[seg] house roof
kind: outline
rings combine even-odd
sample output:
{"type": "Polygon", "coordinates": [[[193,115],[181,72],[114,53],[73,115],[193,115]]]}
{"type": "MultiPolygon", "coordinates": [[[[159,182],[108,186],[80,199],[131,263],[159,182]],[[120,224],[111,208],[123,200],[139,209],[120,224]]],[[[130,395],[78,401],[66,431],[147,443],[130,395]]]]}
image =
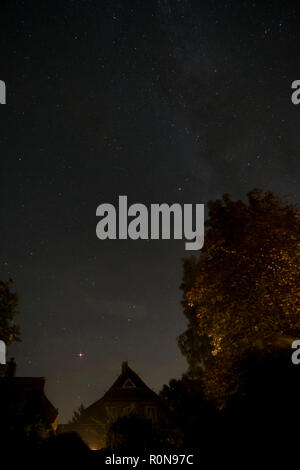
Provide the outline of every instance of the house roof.
{"type": "Polygon", "coordinates": [[[147,386],[138,375],[129,367],[127,363],[123,363],[122,368],[122,372],[110,388],[104,395],[102,399],[106,401],[123,401],[127,399],[134,400],[145,400],[149,399],[153,400],[157,397],[156,393],[147,386]]]}
{"type": "Polygon", "coordinates": [[[138,375],[128,366],[127,362],[123,362],[122,367],[122,371],[121,373],[109,389],[103,396],[103,397],[92,404],[85,410],[83,418],[86,418],[95,414],[106,404],[111,404],[124,402],[128,403],[145,402],[151,402],[155,401],[160,402],[159,398],[156,393],[147,386],[138,375]]]}
{"type": "Polygon", "coordinates": [[[49,423],[53,423],[57,417],[58,411],[47,398],[44,392],[45,379],[42,377],[0,377],[0,405],[1,415],[10,415],[18,413],[22,415],[25,421],[29,420],[30,421],[33,416],[38,415],[49,423]]]}

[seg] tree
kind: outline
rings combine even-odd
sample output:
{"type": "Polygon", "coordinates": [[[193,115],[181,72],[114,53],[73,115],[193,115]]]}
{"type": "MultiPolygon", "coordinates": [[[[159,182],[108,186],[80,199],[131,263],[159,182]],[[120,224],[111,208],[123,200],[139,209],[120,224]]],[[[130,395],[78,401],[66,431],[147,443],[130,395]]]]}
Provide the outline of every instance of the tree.
{"type": "Polygon", "coordinates": [[[0,281],[0,339],[4,341],[7,345],[14,341],[20,341],[20,327],[14,323],[15,316],[19,313],[18,308],[18,294],[11,291],[11,287],[13,283],[12,278],[7,281],[0,281]]]}
{"type": "Polygon", "coordinates": [[[74,410],[72,418],[69,422],[69,424],[76,423],[78,423],[82,417],[85,410],[85,408],[82,402],[78,408],[79,409],[74,410]]]}
{"type": "Polygon", "coordinates": [[[41,447],[42,453],[43,456],[47,455],[51,456],[56,455],[60,457],[63,455],[69,456],[72,455],[76,455],[89,452],[89,448],[82,439],[76,432],[71,432],[67,433],[63,433],[54,435],[49,438],[44,440],[41,447]]]}
{"type": "Polygon", "coordinates": [[[209,215],[204,246],[198,258],[192,257],[184,260],[184,272],[182,285],[184,313],[188,320],[188,330],[179,337],[179,345],[190,366],[189,373],[195,377],[203,375],[205,392],[208,397],[221,402],[238,389],[239,361],[252,349],[262,349],[269,351],[286,341],[290,343],[300,329],[300,215],[298,207],[284,202],[269,192],[253,190],[248,195],[248,204],[241,201],[232,201],[229,195],[224,195],[223,199],[209,202],[209,215]]]}
{"type": "Polygon", "coordinates": [[[146,451],[157,446],[158,438],[157,434],[153,428],[151,420],[141,418],[136,413],[132,413],[125,415],[110,423],[107,430],[106,445],[107,449],[112,450],[138,452],[146,451]]]}
{"type": "Polygon", "coordinates": [[[160,397],[168,407],[172,414],[172,423],[173,431],[170,437],[172,441],[176,446],[186,448],[197,448],[200,441],[203,445],[215,432],[217,416],[216,409],[209,401],[205,399],[203,392],[203,384],[201,380],[194,380],[185,375],[179,380],[175,379],[171,379],[168,385],[164,385],[160,393],[160,397]]]}

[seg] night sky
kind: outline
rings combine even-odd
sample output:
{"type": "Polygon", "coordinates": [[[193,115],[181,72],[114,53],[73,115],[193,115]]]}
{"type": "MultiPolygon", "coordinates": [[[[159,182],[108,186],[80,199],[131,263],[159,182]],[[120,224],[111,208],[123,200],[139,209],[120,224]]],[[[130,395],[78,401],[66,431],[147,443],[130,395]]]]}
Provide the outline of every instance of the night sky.
{"type": "Polygon", "coordinates": [[[183,241],[100,241],[96,236],[96,207],[106,201],[117,205],[118,195],[127,195],[130,203],[203,203],[229,192],[235,198],[244,198],[250,189],[258,187],[299,203],[299,155],[300,107],[291,103],[291,83],[300,77],[297,1],[145,0],[66,0],[34,1],[1,0],[0,13],[1,78],[7,85],[7,105],[1,107],[0,160],[1,204],[0,279],[15,278],[15,286],[20,295],[20,315],[17,320],[22,326],[22,343],[9,347],[8,356],[16,356],[19,376],[46,376],[46,393],[60,413],[60,421],[65,422],[82,402],[87,405],[99,398],[120,372],[121,361],[126,360],[156,392],[172,377],[179,377],[188,367],[177,346],[177,338],[186,326],[180,303],[181,295],[182,257],[186,255],[183,241]]]}

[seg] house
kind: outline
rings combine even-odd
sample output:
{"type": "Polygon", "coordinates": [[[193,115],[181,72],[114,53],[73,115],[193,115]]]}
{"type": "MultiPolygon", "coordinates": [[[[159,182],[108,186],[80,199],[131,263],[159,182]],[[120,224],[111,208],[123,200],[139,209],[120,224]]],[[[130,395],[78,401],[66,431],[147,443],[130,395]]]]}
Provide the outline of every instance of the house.
{"type": "Polygon", "coordinates": [[[133,413],[142,418],[151,420],[154,426],[161,430],[167,428],[169,424],[169,415],[167,410],[156,393],[147,386],[138,375],[129,367],[127,362],[122,363],[121,373],[113,384],[101,399],[92,404],[83,411],[79,419],[74,423],[59,426],[59,432],[69,432],[74,431],[78,433],[90,448],[97,449],[105,446],[105,425],[116,420],[120,417],[133,413]]]}
{"type": "Polygon", "coordinates": [[[0,371],[0,418],[2,427],[2,431],[16,433],[33,427],[43,425],[45,430],[56,432],[58,421],[58,411],[52,404],[46,396],[44,391],[45,383],[45,378],[41,377],[16,377],[16,364],[13,358],[6,364],[1,364],[0,371]]]}

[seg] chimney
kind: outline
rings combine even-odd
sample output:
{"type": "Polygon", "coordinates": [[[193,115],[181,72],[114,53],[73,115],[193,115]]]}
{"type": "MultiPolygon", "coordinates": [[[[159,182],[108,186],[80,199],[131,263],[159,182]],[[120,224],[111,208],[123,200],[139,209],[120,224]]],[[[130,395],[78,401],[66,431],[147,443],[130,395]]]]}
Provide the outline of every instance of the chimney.
{"type": "Polygon", "coordinates": [[[10,358],[9,362],[6,365],[6,377],[7,377],[11,378],[16,376],[16,370],[17,364],[14,358],[10,358]]]}
{"type": "Polygon", "coordinates": [[[127,371],[128,367],[128,363],[129,362],[126,361],[122,362],[122,374],[125,374],[127,371]]]}

